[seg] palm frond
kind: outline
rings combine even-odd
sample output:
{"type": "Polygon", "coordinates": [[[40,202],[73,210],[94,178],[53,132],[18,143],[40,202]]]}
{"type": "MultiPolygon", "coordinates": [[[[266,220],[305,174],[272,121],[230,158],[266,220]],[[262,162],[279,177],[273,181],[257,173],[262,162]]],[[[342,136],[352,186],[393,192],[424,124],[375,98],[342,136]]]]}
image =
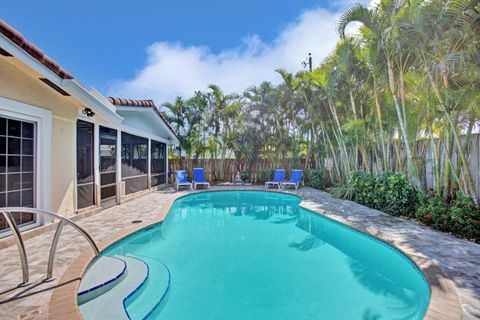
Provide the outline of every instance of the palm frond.
{"type": "Polygon", "coordinates": [[[377,24],[376,26],[377,21],[377,17],[375,12],[360,4],[356,4],[348,9],[347,11],[342,14],[337,25],[337,31],[339,35],[343,38],[345,37],[345,30],[348,24],[355,22],[359,22],[364,24],[368,28],[374,32],[378,31],[377,24]]]}

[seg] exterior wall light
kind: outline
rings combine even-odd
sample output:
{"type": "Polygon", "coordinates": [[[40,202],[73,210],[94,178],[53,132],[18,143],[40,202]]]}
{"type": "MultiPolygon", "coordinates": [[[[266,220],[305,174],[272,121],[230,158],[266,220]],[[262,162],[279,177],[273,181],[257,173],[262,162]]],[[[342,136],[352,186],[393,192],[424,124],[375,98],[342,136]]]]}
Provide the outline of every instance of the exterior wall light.
{"type": "Polygon", "coordinates": [[[96,113],[89,108],[86,108],[81,112],[88,117],[93,117],[95,114],[96,113]]]}

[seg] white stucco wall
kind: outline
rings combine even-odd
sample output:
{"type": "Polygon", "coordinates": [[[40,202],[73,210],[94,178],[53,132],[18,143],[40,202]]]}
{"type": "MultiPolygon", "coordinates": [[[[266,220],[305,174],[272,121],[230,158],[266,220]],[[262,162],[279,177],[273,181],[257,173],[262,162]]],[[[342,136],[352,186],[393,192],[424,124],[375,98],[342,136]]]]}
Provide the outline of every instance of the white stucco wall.
{"type": "MultiPolygon", "coordinates": [[[[0,97],[28,106],[38,109],[48,111],[51,130],[47,138],[48,147],[44,144],[40,144],[37,153],[37,158],[48,158],[49,163],[45,164],[49,169],[48,176],[40,179],[40,175],[46,172],[37,172],[37,188],[44,188],[43,179],[49,179],[48,202],[37,200],[39,206],[71,216],[74,212],[75,204],[75,137],[76,119],[79,107],[78,103],[71,97],[62,96],[39,80],[34,72],[30,73],[1,57],[0,62],[0,97]],[[45,151],[50,154],[45,156],[45,151]]],[[[14,115],[21,108],[15,104],[3,103],[4,113],[0,108],[0,116],[8,111],[14,115]]]]}

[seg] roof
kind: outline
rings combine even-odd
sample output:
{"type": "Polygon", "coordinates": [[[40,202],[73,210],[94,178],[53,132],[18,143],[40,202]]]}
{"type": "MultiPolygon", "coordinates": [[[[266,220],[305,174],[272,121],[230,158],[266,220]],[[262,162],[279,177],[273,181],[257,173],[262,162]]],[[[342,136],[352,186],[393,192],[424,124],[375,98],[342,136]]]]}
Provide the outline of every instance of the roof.
{"type": "Polygon", "coordinates": [[[72,75],[61,67],[58,63],[44,53],[44,52],[29,41],[25,39],[23,35],[15,29],[9,25],[0,18],[0,32],[6,37],[20,47],[27,53],[46,67],[63,79],[73,79],[72,75]]]}
{"type": "Polygon", "coordinates": [[[150,99],[146,100],[122,99],[124,98],[122,98],[108,97],[108,99],[112,104],[120,106],[128,106],[149,107],[155,107],[155,105],[154,101],[150,99]]]}
{"type": "MultiPolygon", "coordinates": [[[[60,67],[61,66],[32,43],[25,39],[23,35],[0,18],[0,33],[4,35],[8,39],[33,58],[56,74],[62,79],[73,80],[73,76],[67,71],[60,67]]],[[[126,99],[111,97],[107,97],[110,103],[116,106],[137,107],[152,108],[176,139],[180,140],[178,136],[155,104],[153,100],[142,100],[126,99]]],[[[92,91],[85,93],[98,100],[98,96],[104,97],[99,94],[93,94],[92,91]]],[[[112,109],[112,113],[116,116],[119,115],[112,109]]],[[[103,105],[111,107],[106,101],[103,105]]],[[[80,84],[79,86],[83,91],[84,89],[80,84]]],[[[73,83],[79,83],[74,80],[73,83]]]]}
{"type": "Polygon", "coordinates": [[[141,100],[133,99],[129,99],[114,97],[108,97],[108,100],[114,105],[119,106],[147,108],[152,108],[155,112],[162,120],[178,140],[180,140],[180,138],[159,109],[155,104],[154,100],[150,99],[141,100]]]}

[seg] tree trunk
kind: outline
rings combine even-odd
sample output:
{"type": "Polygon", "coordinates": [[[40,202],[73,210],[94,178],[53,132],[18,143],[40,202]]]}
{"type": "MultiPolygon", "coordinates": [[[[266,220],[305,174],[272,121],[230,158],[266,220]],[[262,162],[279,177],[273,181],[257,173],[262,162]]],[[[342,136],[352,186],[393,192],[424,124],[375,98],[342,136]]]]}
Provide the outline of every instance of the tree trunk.
{"type": "Polygon", "coordinates": [[[373,86],[375,104],[379,126],[380,132],[380,137],[382,150],[383,164],[383,171],[387,170],[388,166],[387,162],[387,153],[385,143],[383,127],[382,116],[382,112],[378,96],[378,92],[377,91],[378,89],[376,77],[374,75],[373,79],[373,83],[374,87],[373,86]]]}
{"type": "MultiPolygon", "coordinates": [[[[470,114],[469,124],[467,130],[463,147],[466,153],[466,157],[468,158],[469,154],[469,147],[471,139],[473,128],[475,124],[475,118],[473,114],[470,114]]],[[[463,163],[460,157],[458,160],[456,174],[459,178],[461,176],[462,170],[463,165],[467,166],[471,165],[469,163],[463,164],[463,163]]]]}
{"type": "Polygon", "coordinates": [[[388,53],[386,55],[389,82],[392,95],[398,120],[399,121],[400,129],[405,146],[407,167],[407,171],[414,185],[417,189],[421,189],[421,184],[418,175],[418,169],[413,162],[413,158],[408,137],[408,133],[403,121],[404,119],[399,103],[397,95],[394,73],[388,53]]]}
{"type": "Polygon", "coordinates": [[[465,171],[466,180],[467,184],[467,190],[469,191],[469,195],[473,200],[475,206],[479,207],[479,202],[476,193],[475,185],[473,179],[470,168],[467,161],[463,147],[456,131],[456,127],[449,116],[448,112],[443,99],[440,93],[439,88],[429,70],[428,71],[428,76],[434,92],[437,98],[448,123],[451,127],[454,141],[457,148],[458,155],[459,155],[465,171]]]}

